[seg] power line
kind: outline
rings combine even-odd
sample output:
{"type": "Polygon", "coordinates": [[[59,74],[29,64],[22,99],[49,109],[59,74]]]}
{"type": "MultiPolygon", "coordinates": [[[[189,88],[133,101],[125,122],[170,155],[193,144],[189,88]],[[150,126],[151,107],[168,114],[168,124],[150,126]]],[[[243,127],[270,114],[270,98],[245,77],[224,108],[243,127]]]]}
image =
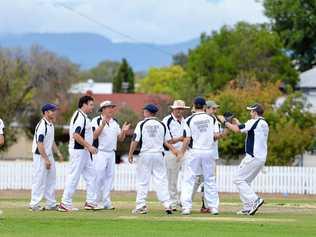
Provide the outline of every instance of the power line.
{"type": "MultiPolygon", "coordinates": [[[[100,26],[106,30],[121,36],[125,38],[135,42],[137,43],[141,42],[135,38],[127,34],[121,32],[89,16],[81,12],[77,11],[71,7],[63,3],[58,2],[54,2],[53,5],[55,7],[61,7],[93,23],[100,26]]],[[[163,49],[156,46],[145,44],[143,44],[143,47],[149,48],[149,49],[157,51],[161,53],[169,56],[173,56],[173,54],[163,49]]]]}

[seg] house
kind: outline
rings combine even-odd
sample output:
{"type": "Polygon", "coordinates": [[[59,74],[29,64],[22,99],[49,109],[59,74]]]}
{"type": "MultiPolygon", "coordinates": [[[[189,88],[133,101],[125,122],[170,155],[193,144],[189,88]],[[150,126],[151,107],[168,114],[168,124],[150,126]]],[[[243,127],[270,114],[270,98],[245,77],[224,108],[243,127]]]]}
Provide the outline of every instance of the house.
{"type": "Polygon", "coordinates": [[[303,95],[306,100],[307,104],[308,104],[311,106],[307,109],[311,112],[316,114],[316,67],[313,68],[300,74],[300,79],[297,89],[303,92],[303,95]]]}
{"type": "Polygon", "coordinates": [[[111,94],[112,92],[112,83],[106,83],[94,82],[94,80],[93,79],[89,79],[85,82],[83,82],[72,85],[72,86],[69,91],[70,93],[75,94],[85,94],[88,92],[92,93],[93,94],[111,94]]]}

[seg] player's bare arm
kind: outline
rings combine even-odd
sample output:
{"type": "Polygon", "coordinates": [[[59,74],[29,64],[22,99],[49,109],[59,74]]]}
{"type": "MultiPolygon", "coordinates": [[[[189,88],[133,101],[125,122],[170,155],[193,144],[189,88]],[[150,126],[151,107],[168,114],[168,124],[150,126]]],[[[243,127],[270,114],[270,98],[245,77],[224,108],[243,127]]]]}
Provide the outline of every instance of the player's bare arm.
{"type": "Polygon", "coordinates": [[[91,154],[95,154],[97,153],[97,149],[93,146],[90,144],[79,135],[81,134],[75,133],[74,132],[73,137],[77,143],[78,143],[86,148],[91,154]]]}
{"type": "Polygon", "coordinates": [[[44,145],[42,142],[38,142],[37,144],[38,150],[42,159],[43,159],[45,163],[46,169],[50,169],[51,165],[51,163],[46,153],[44,145]]]}
{"type": "Polygon", "coordinates": [[[133,154],[136,149],[136,148],[138,144],[138,142],[134,141],[132,141],[130,145],[129,153],[128,155],[128,159],[129,163],[131,163],[132,165],[133,161],[133,154]]]}
{"type": "Polygon", "coordinates": [[[126,135],[130,128],[131,124],[126,122],[124,122],[124,124],[122,126],[121,132],[118,137],[118,140],[121,142],[123,142],[126,137],[126,135]]]}

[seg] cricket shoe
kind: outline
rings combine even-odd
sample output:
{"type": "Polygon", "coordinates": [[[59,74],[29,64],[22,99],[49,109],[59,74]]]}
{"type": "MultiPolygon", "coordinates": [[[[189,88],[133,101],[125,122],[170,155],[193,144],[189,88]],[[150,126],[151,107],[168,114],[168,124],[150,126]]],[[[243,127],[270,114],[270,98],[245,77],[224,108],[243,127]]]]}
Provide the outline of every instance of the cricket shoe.
{"type": "Polygon", "coordinates": [[[168,215],[174,214],[172,212],[173,210],[170,206],[169,208],[165,208],[165,213],[168,215]]]}
{"type": "Polygon", "coordinates": [[[190,209],[182,209],[182,210],[181,214],[184,215],[190,215],[191,213],[190,209]]]}
{"type": "Polygon", "coordinates": [[[211,208],[210,213],[213,215],[219,215],[219,211],[218,208],[211,208]]]}
{"type": "Polygon", "coordinates": [[[147,214],[148,210],[146,206],[144,206],[140,208],[136,208],[132,210],[132,214],[147,214]]]}
{"type": "Polygon", "coordinates": [[[43,209],[43,211],[56,211],[58,209],[58,205],[57,204],[53,206],[45,206],[43,209]]]}
{"type": "Polygon", "coordinates": [[[29,210],[33,212],[42,211],[44,210],[44,208],[40,206],[35,206],[31,207],[30,205],[29,210]]]}
{"type": "Polygon", "coordinates": [[[105,206],[104,205],[103,210],[116,210],[114,209],[116,208],[111,205],[107,206],[105,206]]]}
{"type": "Polygon", "coordinates": [[[62,212],[66,212],[79,211],[79,209],[74,207],[68,207],[66,206],[62,203],[61,202],[57,209],[57,211],[62,212]]]}
{"type": "Polygon", "coordinates": [[[260,207],[264,204],[264,200],[258,197],[258,199],[254,202],[251,210],[250,210],[248,215],[255,215],[255,214],[260,207]]]}
{"type": "Polygon", "coordinates": [[[248,210],[243,208],[235,213],[238,215],[249,215],[250,210],[248,210]]]}
{"type": "Polygon", "coordinates": [[[90,203],[86,202],[84,206],[84,209],[87,210],[100,210],[97,205],[90,203]]]}
{"type": "Polygon", "coordinates": [[[200,212],[201,213],[210,213],[210,208],[201,207],[200,212]]]}

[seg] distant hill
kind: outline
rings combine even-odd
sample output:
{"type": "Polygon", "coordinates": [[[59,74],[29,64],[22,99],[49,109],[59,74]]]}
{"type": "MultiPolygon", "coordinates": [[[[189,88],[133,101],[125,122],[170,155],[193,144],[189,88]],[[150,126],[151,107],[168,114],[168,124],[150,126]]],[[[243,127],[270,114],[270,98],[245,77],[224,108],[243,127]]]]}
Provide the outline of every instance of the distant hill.
{"type": "Polygon", "coordinates": [[[101,35],[88,33],[31,33],[18,35],[16,34],[0,35],[0,47],[18,47],[27,48],[34,44],[38,44],[51,51],[52,51],[61,56],[65,56],[75,63],[79,64],[84,69],[90,68],[97,65],[100,61],[108,59],[111,60],[120,61],[123,57],[127,59],[132,66],[137,71],[144,71],[153,66],[158,67],[169,65],[172,61],[172,57],[157,50],[151,49],[156,47],[173,55],[179,52],[187,52],[188,49],[196,47],[199,43],[199,39],[193,39],[193,40],[181,43],[166,45],[159,45],[143,43],[115,43],[101,35]]]}

